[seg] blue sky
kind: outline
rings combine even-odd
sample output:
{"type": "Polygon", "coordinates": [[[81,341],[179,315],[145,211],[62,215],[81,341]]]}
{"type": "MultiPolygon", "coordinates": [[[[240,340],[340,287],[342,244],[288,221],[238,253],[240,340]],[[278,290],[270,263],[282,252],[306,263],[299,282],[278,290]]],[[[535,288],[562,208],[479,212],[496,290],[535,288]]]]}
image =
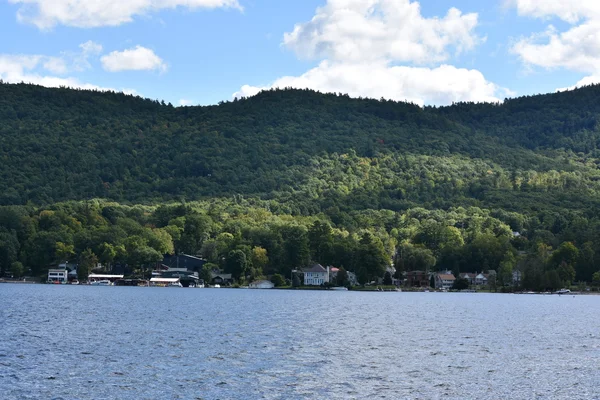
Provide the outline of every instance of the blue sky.
{"type": "Polygon", "coordinates": [[[563,2],[550,0],[420,0],[58,0],[0,0],[0,79],[11,82],[27,81],[48,86],[65,86],[119,90],[176,104],[212,104],[238,96],[250,96],[265,88],[289,86],[348,93],[354,96],[381,97],[412,101],[419,104],[448,104],[454,101],[494,101],[513,96],[542,93],[600,81],[600,1],[563,2]]]}

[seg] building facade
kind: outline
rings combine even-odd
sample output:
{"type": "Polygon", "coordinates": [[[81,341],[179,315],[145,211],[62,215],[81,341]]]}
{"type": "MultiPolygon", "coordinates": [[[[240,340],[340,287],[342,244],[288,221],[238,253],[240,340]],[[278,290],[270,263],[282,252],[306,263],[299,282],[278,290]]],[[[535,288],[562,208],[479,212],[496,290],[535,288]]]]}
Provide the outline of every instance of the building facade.
{"type": "Polygon", "coordinates": [[[329,269],[324,267],[319,264],[314,264],[310,269],[304,270],[304,286],[319,286],[329,282],[329,269]]]}
{"type": "Polygon", "coordinates": [[[68,281],[68,272],[70,272],[66,269],[50,269],[48,272],[48,282],[55,283],[67,283],[68,281]]]}
{"type": "Polygon", "coordinates": [[[438,289],[448,290],[452,288],[456,279],[454,275],[450,273],[438,273],[436,274],[435,275],[435,288],[438,289]]]}

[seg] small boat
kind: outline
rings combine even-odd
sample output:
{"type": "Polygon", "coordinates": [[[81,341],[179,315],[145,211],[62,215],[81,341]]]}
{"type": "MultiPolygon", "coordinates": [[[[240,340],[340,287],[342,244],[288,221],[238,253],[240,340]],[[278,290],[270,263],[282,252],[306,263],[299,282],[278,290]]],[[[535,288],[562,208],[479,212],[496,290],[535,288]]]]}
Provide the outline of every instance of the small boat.
{"type": "Polygon", "coordinates": [[[216,288],[220,288],[220,285],[218,284],[216,284],[212,287],[216,288]]]}
{"type": "Polygon", "coordinates": [[[572,292],[568,289],[562,289],[554,293],[561,295],[564,294],[569,294],[572,292]]]}
{"type": "Polygon", "coordinates": [[[176,282],[172,282],[167,285],[167,287],[183,287],[181,283],[178,281],[176,282]]]}
{"type": "Polygon", "coordinates": [[[341,291],[346,291],[349,290],[345,287],[331,287],[330,290],[341,291]]]}
{"type": "Polygon", "coordinates": [[[90,285],[97,286],[111,286],[112,284],[112,282],[108,280],[100,280],[98,281],[94,281],[90,282],[90,285]]]}

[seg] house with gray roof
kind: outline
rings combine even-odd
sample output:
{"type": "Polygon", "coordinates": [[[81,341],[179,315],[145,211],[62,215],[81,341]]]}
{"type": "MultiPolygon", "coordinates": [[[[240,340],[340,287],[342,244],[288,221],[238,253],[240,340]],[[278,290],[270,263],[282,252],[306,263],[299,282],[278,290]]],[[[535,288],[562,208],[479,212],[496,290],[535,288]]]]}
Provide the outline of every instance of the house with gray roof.
{"type": "Polygon", "coordinates": [[[329,282],[329,268],[325,268],[319,264],[316,264],[308,269],[304,269],[304,286],[319,286],[329,282]]]}

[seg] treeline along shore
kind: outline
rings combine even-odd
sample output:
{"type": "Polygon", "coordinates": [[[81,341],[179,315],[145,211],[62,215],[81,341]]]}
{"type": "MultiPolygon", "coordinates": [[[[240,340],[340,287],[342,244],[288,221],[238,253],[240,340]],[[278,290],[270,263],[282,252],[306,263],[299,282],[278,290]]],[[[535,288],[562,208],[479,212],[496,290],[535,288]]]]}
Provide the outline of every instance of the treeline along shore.
{"type": "Polygon", "coordinates": [[[46,88],[1,83],[0,92],[0,275],[44,277],[50,268],[64,262],[77,264],[84,275],[100,265],[108,273],[118,266],[128,277],[143,276],[167,254],[190,254],[206,260],[203,274],[216,271],[231,274],[237,285],[277,275],[292,281],[294,272],[318,263],[354,273],[359,285],[389,278],[402,282],[410,271],[450,272],[458,279],[463,273],[493,273],[495,290],[556,290],[567,286],[595,287],[600,285],[599,144],[600,87],[592,86],[569,92],[509,99],[500,104],[457,104],[447,107],[420,107],[409,103],[353,98],[340,94],[323,94],[306,90],[275,90],[209,107],[181,107],[119,93],[46,88]]]}

